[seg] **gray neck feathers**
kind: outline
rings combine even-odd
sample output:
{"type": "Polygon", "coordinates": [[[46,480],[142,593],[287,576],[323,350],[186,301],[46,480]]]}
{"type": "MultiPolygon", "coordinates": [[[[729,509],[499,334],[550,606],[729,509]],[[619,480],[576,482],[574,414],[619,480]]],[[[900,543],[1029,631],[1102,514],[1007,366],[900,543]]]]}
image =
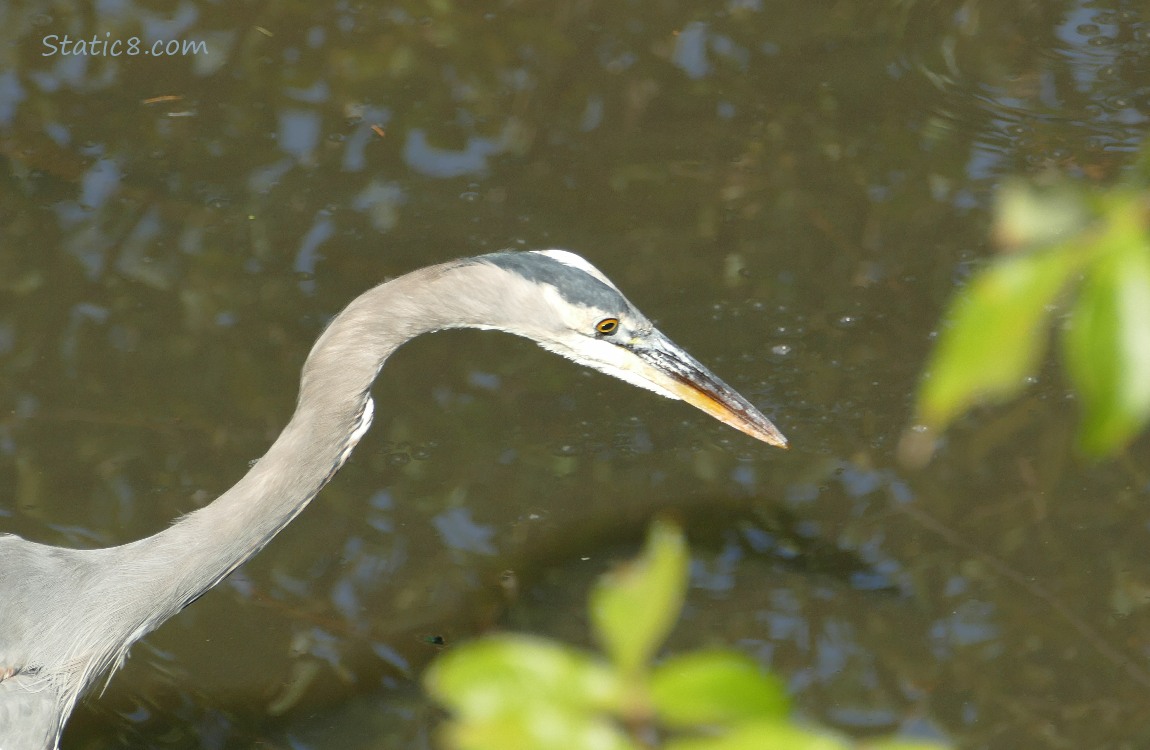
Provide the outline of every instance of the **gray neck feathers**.
{"type": "Polygon", "coordinates": [[[360,296],[335,318],[313,347],[303,370],[297,407],[287,426],[267,452],[239,482],[212,503],[178,520],[171,527],[150,537],[117,547],[95,550],[51,550],[76,571],[72,581],[49,593],[55,601],[43,604],[48,625],[34,651],[54,657],[51,664],[31,653],[28,663],[60,697],[66,717],[79,693],[105,670],[119,666],[133,642],[176,613],[259,551],[311,501],[351,452],[357,427],[361,426],[369,388],[389,354],[412,337],[450,325],[486,327],[499,298],[442,292],[451,281],[463,282],[462,274],[479,277],[458,286],[483,290],[488,273],[504,273],[489,266],[454,262],[417,271],[379,286],[360,296]]]}

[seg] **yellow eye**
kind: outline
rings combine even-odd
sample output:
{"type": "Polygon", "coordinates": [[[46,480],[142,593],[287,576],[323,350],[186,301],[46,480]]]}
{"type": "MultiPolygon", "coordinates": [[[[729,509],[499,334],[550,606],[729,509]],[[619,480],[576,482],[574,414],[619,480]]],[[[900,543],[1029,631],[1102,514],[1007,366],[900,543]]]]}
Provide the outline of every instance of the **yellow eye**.
{"type": "Polygon", "coordinates": [[[617,331],[619,324],[619,320],[616,318],[605,318],[597,323],[595,327],[597,332],[602,335],[612,335],[617,331]]]}

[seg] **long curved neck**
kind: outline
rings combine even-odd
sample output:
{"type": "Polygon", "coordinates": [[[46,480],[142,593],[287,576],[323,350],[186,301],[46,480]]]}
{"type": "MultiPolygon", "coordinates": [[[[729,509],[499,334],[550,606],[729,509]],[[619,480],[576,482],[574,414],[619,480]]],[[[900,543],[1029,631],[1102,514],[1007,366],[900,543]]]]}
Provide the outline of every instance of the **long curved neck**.
{"type": "Polygon", "coordinates": [[[335,318],[314,345],[303,369],[297,407],[290,421],[267,452],[240,481],[212,503],[180,519],[169,528],[149,538],[122,547],[123,573],[132,578],[132,602],[149,602],[149,621],[140,620],[138,637],[183,608],[256,553],[300,512],[341,467],[372,418],[369,388],[387,358],[402,344],[421,333],[482,318],[482,301],[437,293],[437,284],[460,265],[451,263],[410,273],[364,293],[335,318]],[[164,602],[163,613],[156,617],[156,602],[164,602]]]}
{"type": "Polygon", "coordinates": [[[100,675],[122,663],[131,644],[175,614],[256,553],[304,509],[348,457],[370,420],[368,389],[391,352],[415,336],[446,327],[509,328],[502,316],[509,284],[492,265],[463,260],[422,269],[376,287],[357,298],[335,318],[314,345],[303,368],[299,398],[291,420],[267,452],[240,481],[212,503],[178,520],[171,527],[150,537],[116,547],[88,550],[64,550],[30,545],[38,557],[68,572],[58,591],[42,601],[43,627],[26,646],[32,652],[11,657],[32,668],[52,710],[57,736],[80,693],[100,675]]]}

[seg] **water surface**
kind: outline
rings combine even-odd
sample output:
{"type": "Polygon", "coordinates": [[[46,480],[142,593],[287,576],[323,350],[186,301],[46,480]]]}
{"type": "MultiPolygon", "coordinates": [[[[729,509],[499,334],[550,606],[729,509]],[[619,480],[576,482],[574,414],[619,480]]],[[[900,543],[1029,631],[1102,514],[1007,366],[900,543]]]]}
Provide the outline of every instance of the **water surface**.
{"type": "Polygon", "coordinates": [[[600,266],[663,330],[773,416],[795,446],[786,453],[757,444],[690,409],[582,370],[507,335],[449,331],[404,346],[376,383],[377,422],[340,475],[281,537],[213,592],[134,648],[128,667],[78,713],[65,741],[71,747],[428,748],[436,714],[418,697],[417,674],[441,646],[502,626],[585,641],[584,596],[594,576],[634,550],[650,517],[669,510],[685,521],[696,553],[689,607],[671,645],[684,649],[721,642],[743,649],[786,678],[804,717],[860,736],[882,731],[949,738],[962,748],[1142,747],[1149,738],[1147,441],[1118,460],[1089,466],[1073,455],[1074,402],[1053,363],[1020,402],[969,417],[926,470],[902,470],[894,453],[944,301],[993,250],[986,236],[993,190],[1005,176],[1053,171],[1101,184],[1120,173],[1144,137],[1150,110],[1150,16],[1128,2],[806,4],[645,2],[465,5],[355,2],[218,4],[185,0],[168,12],[130,1],[71,11],[40,3],[2,10],[0,73],[0,405],[0,527],[38,541],[77,546],[116,545],[154,532],[228,488],[267,447],[292,411],[299,367],[326,320],[368,286],[425,264],[503,248],[570,247],[600,266]],[[47,55],[46,37],[204,42],[205,55],[47,55]]]}

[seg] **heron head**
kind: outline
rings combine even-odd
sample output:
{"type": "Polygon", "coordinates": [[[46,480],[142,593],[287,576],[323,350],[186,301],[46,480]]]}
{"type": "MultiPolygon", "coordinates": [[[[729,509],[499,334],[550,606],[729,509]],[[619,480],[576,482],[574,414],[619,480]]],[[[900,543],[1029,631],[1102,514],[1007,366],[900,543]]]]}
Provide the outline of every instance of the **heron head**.
{"type": "Polygon", "coordinates": [[[787,440],[757,408],[655,328],[606,276],[580,256],[562,249],[524,252],[500,252],[474,258],[474,262],[496,268],[507,276],[499,286],[500,298],[491,302],[501,310],[499,325],[490,326],[533,339],[544,348],[632,384],[673,399],[682,399],[721,421],[769,444],[786,448],[787,440]]]}

